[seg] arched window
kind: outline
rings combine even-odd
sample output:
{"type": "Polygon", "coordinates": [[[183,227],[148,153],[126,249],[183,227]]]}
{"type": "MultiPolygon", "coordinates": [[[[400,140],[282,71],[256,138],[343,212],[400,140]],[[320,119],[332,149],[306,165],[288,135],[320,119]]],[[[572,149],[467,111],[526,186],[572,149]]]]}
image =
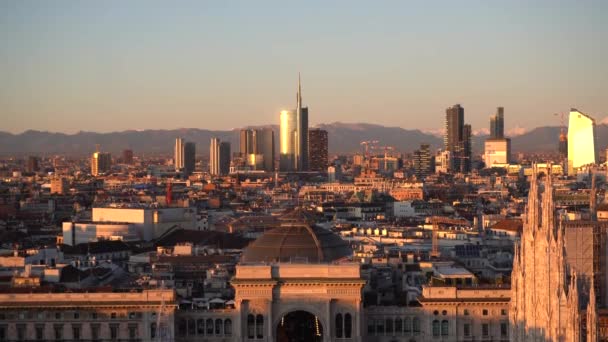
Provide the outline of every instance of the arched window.
{"type": "Polygon", "coordinates": [[[413,321],[413,331],[415,335],[421,334],[420,333],[420,319],[418,317],[414,317],[412,323],[413,321]]]}
{"type": "Polygon", "coordinates": [[[150,326],[150,337],[152,338],[156,338],[157,326],[157,324],[155,323],[151,323],[150,326]]]}
{"type": "Polygon", "coordinates": [[[254,315],[250,314],[249,314],[247,318],[247,335],[249,339],[253,339],[255,336],[255,319],[254,315]]]}
{"type": "Polygon", "coordinates": [[[395,321],[395,333],[399,335],[401,335],[403,331],[403,323],[401,318],[396,318],[395,321]]]}
{"type": "Polygon", "coordinates": [[[193,336],[196,335],[196,328],[195,321],[193,318],[189,318],[187,322],[188,326],[188,334],[189,336],[193,336]]]}
{"type": "Polygon", "coordinates": [[[432,334],[435,338],[436,337],[440,336],[440,324],[438,320],[433,320],[432,323],[432,334]]]}
{"type": "Polygon", "coordinates": [[[225,319],[224,322],[224,335],[229,336],[231,335],[232,331],[232,324],[231,319],[225,319]]]}
{"type": "Polygon", "coordinates": [[[205,331],[205,324],[204,319],[198,319],[197,322],[197,334],[200,335],[204,335],[205,331]]]}
{"type": "Polygon", "coordinates": [[[448,336],[449,332],[449,324],[447,320],[443,320],[441,323],[441,335],[444,336],[448,336]]]}
{"type": "Polygon", "coordinates": [[[222,319],[219,319],[219,318],[215,320],[215,334],[217,335],[221,335],[222,333],[222,329],[223,323],[222,319]]]}
{"type": "Polygon", "coordinates": [[[344,323],[345,337],[347,338],[351,338],[352,334],[352,318],[351,314],[347,313],[345,314],[344,323]]]}
{"type": "Polygon", "coordinates": [[[411,319],[408,317],[407,316],[404,320],[404,332],[407,334],[411,333],[412,329],[411,323],[411,319]]]}
{"type": "Polygon", "coordinates": [[[263,338],[264,334],[264,319],[262,315],[258,314],[256,317],[256,337],[260,339],[263,338]]]}
{"type": "Polygon", "coordinates": [[[213,319],[210,318],[206,320],[206,333],[208,336],[212,336],[213,334],[213,319]]]}
{"type": "Polygon", "coordinates": [[[342,338],[343,336],[343,318],[341,313],[338,313],[336,316],[335,320],[336,338],[342,338]]]}
{"type": "Polygon", "coordinates": [[[375,335],[375,323],[374,319],[368,319],[368,329],[367,334],[371,336],[374,335],[375,335]]]}

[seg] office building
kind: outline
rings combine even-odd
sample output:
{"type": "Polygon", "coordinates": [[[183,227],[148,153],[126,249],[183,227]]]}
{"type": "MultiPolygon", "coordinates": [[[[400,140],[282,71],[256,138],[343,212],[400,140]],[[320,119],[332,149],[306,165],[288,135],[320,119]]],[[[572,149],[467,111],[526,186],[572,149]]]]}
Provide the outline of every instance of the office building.
{"type": "Polygon", "coordinates": [[[176,138],[175,142],[174,151],[174,161],[175,171],[181,171],[184,167],[184,139],[182,138],[176,138]]]}
{"type": "Polygon", "coordinates": [[[96,152],[92,154],[91,163],[91,175],[96,176],[105,173],[109,172],[111,168],[111,154],[103,152],[96,152]]]}
{"type": "Polygon", "coordinates": [[[449,151],[444,151],[440,150],[436,152],[435,163],[435,172],[438,173],[447,173],[454,168],[453,167],[452,153],[449,151]]]}
{"type": "Polygon", "coordinates": [[[309,161],[310,171],[325,171],[328,166],[328,131],[320,129],[309,129],[309,161]]]}
{"type": "Polygon", "coordinates": [[[467,173],[471,171],[472,157],[472,126],[466,123],[463,127],[463,136],[461,144],[462,144],[460,159],[460,173],[467,173]]]}
{"type": "Polygon", "coordinates": [[[274,171],[275,148],[274,147],[274,131],[270,128],[266,128],[262,129],[244,129],[240,131],[240,152],[241,157],[246,159],[248,164],[250,164],[251,160],[256,160],[260,165],[254,169],[270,172],[274,171]]]}
{"type": "Polygon", "coordinates": [[[240,132],[240,148],[239,152],[242,157],[244,157],[250,154],[255,154],[256,150],[255,135],[256,131],[251,129],[242,129],[240,132]]]}
{"type": "Polygon", "coordinates": [[[308,108],[302,106],[301,83],[299,77],[298,82],[297,103],[297,107],[294,111],[284,110],[280,112],[280,167],[281,171],[307,171],[309,167],[308,159],[309,155],[308,150],[309,146],[308,141],[308,108]]]}
{"type": "Polygon", "coordinates": [[[39,158],[35,156],[29,156],[27,160],[26,171],[29,173],[34,173],[39,171],[39,158]]]}
{"type": "Polygon", "coordinates": [[[433,158],[432,158],[429,144],[421,144],[419,149],[414,152],[414,168],[415,174],[418,179],[424,179],[430,174],[434,172],[433,158]]]}
{"type": "Polygon", "coordinates": [[[486,168],[494,167],[495,164],[509,164],[511,160],[510,161],[511,147],[511,139],[505,138],[498,138],[496,139],[487,139],[484,144],[484,160],[486,168]]]}
{"type": "Polygon", "coordinates": [[[231,159],[230,154],[230,142],[221,142],[219,138],[211,138],[210,149],[210,159],[209,163],[211,175],[220,176],[227,175],[230,170],[230,163],[231,159]]]}
{"type": "Polygon", "coordinates": [[[596,141],[596,127],[595,120],[589,116],[575,109],[571,109],[569,117],[568,134],[568,174],[571,175],[575,174],[577,169],[583,166],[597,163],[598,159],[598,147],[596,141]]]}
{"type": "Polygon", "coordinates": [[[263,129],[257,129],[255,132],[255,141],[256,149],[255,153],[263,155],[263,170],[269,172],[275,171],[274,160],[275,162],[275,146],[274,131],[270,128],[265,128],[263,129]]]}
{"type": "Polygon", "coordinates": [[[184,176],[186,177],[190,176],[195,170],[196,158],[196,147],[194,142],[186,142],[184,145],[184,170],[183,168],[184,176]]]}
{"type": "Polygon", "coordinates": [[[458,104],[446,109],[445,131],[444,140],[445,150],[451,152],[453,171],[461,172],[465,173],[470,171],[471,159],[471,126],[464,123],[464,108],[458,104]]]}
{"type": "Polygon", "coordinates": [[[504,138],[504,107],[498,107],[496,113],[490,119],[490,139],[500,139],[504,138]]]}
{"type": "Polygon", "coordinates": [[[122,153],[122,162],[125,164],[132,164],[133,162],[133,151],[129,149],[125,149],[122,153]]]}

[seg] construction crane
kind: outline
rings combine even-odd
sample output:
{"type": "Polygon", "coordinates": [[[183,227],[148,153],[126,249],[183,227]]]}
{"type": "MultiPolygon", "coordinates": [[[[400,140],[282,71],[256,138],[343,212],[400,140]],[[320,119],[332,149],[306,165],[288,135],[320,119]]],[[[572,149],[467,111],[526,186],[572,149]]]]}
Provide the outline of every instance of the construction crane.
{"type": "Polygon", "coordinates": [[[433,216],[428,218],[427,219],[427,223],[432,223],[433,227],[432,228],[432,250],[430,255],[432,258],[436,258],[440,257],[438,242],[438,232],[440,224],[446,225],[457,226],[468,226],[470,225],[468,221],[464,219],[455,219],[447,217],[439,216],[433,216]]]}
{"type": "Polygon", "coordinates": [[[373,147],[372,145],[372,149],[379,150],[383,150],[384,160],[384,171],[386,172],[388,169],[388,163],[389,151],[391,151],[395,150],[395,147],[393,146],[378,146],[374,145],[373,147]]]}

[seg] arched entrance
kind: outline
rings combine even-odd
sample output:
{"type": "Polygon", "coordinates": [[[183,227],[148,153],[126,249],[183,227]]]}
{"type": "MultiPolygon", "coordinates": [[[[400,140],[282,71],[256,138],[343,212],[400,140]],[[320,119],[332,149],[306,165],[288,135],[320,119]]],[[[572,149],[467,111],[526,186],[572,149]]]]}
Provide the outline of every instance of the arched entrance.
{"type": "Polygon", "coordinates": [[[282,317],[277,327],[276,338],[277,336],[277,342],[319,342],[323,341],[323,327],[320,320],[314,315],[306,311],[299,310],[297,311],[293,311],[282,317]]]}

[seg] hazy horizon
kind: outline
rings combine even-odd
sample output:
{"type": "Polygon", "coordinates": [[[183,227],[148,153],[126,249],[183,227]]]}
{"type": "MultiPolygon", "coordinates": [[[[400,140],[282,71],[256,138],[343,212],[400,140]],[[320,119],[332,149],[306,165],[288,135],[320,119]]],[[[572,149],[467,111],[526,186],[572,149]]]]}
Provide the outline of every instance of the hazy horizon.
{"type": "Polygon", "coordinates": [[[130,130],[196,128],[214,130],[228,130],[244,126],[278,124],[279,110],[294,107],[298,71],[302,73],[304,104],[310,107],[310,125],[335,122],[368,123],[434,132],[442,129],[446,108],[459,102],[465,109],[465,120],[477,131],[486,130],[496,107],[505,106],[506,131],[561,124],[554,112],[566,113],[572,106],[594,117],[598,123],[607,121],[608,53],[608,33],[608,1],[511,1],[413,2],[315,1],[303,3],[237,1],[216,3],[193,1],[115,1],[94,2],[9,0],[0,2],[0,75],[0,111],[4,120],[1,130],[14,133],[32,130],[68,133],[87,131],[103,133],[130,130]]]}

